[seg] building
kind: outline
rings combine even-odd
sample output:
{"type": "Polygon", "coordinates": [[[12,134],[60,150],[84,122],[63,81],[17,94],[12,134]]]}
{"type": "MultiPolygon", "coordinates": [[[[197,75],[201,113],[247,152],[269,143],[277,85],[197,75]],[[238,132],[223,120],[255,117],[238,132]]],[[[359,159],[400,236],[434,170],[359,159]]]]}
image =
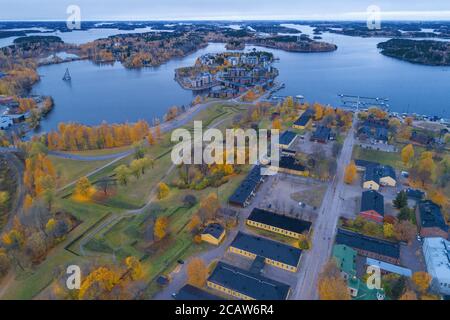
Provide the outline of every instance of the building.
{"type": "Polygon", "coordinates": [[[247,257],[253,260],[258,256],[263,257],[266,263],[291,272],[297,272],[302,250],[285,244],[257,236],[239,232],[231,244],[228,250],[231,252],[247,257]]]}
{"type": "Polygon", "coordinates": [[[319,126],[311,136],[310,140],[314,142],[323,143],[327,143],[328,139],[329,140],[331,133],[331,129],[327,127],[323,126],[319,126]]]}
{"type": "Polygon", "coordinates": [[[450,295],[450,242],[444,238],[436,237],[431,238],[426,238],[423,243],[423,251],[428,273],[431,275],[432,279],[430,289],[435,292],[444,295],[450,295]]]}
{"type": "Polygon", "coordinates": [[[441,210],[440,206],[429,200],[426,200],[419,202],[419,203],[416,209],[416,218],[419,230],[420,236],[423,237],[441,237],[447,240],[448,236],[448,226],[445,221],[441,210]]]}
{"type": "Polygon", "coordinates": [[[201,234],[201,240],[214,245],[219,245],[224,238],[226,233],[225,229],[221,224],[217,223],[211,223],[205,228],[201,234]]]}
{"type": "Polygon", "coordinates": [[[274,213],[274,212],[256,208],[254,208],[251,213],[247,219],[247,224],[250,226],[261,229],[276,233],[297,239],[299,239],[303,233],[309,233],[311,226],[311,222],[298,219],[274,213]]]}
{"type": "Polygon", "coordinates": [[[375,167],[380,165],[379,163],[365,160],[357,159],[354,160],[354,161],[358,171],[361,172],[362,172],[366,171],[368,167],[375,167]]]}
{"type": "Polygon", "coordinates": [[[284,173],[301,176],[308,176],[309,174],[309,170],[294,157],[281,155],[279,161],[278,166],[272,166],[271,164],[271,169],[275,171],[278,170],[278,172],[284,173]]]}
{"type": "Polygon", "coordinates": [[[295,140],[297,136],[297,134],[291,131],[286,131],[280,136],[279,141],[279,145],[280,149],[289,149],[295,140]]]}
{"type": "Polygon", "coordinates": [[[408,277],[412,277],[412,272],[410,269],[395,265],[382,261],[381,261],[367,257],[366,260],[366,265],[369,266],[373,266],[377,267],[384,273],[394,273],[403,276],[408,277]]]}
{"type": "Polygon", "coordinates": [[[376,191],[374,190],[369,190],[362,193],[361,205],[360,216],[364,217],[367,220],[372,221],[378,223],[383,223],[385,210],[384,209],[384,196],[376,191]]]}
{"type": "Polygon", "coordinates": [[[383,290],[373,289],[369,289],[365,283],[356,277],[356,263],[357,251],[348,246],[339,244],[333,246],[332,256],[336,263],[336,264],[340,271],[342,276],[347,282],[348,290],[353,300],[384,300],[385,295],[383,290]]]}
{"type": "Polygon", "coordinates": [[[395,187],[397,182],[396,179],[396,175],[395,171],[391,166],[385,165],[380,165],[376,166],[367,166],[365,172],[363,186],[364,189],[375,190],[379,190],[381,186],[386,186],[395,187]]]}
{"type": "Polygon", "coordinates": [[[349,246],[339,244],[335,244],[333,247],[332,256],[335,260],[336,264],[345,280],[356,276],[356,260],[357,252],[349,246]]]}
{"type": "Polygon", "coordinates": [[[388,241],[381,239],[371,237],[339,228],[336,237],[336,243],[346,245],[356,250],[360,255],[383,261],[398,265],[400,261],[400,247],[399,243],[388,241]]]}
{"type": "Polygon", "coordinates": [[[197,300],[226,300],[222,298],[205,291],[194,286],[187,284],[180,289],[178,293],[173,296],[177,300],[184,300],[188,301],[197,300]]]}
{"type": "Polygon", "coordinates": [[[388,130],[389,129],[382,127],[380,127],[375,129],[375,133],[374,138],[375,142],[385,144],[387,144],[389,139],[388,130]]]}
{"type": "Polygon", "coordinates": [[[434,143],[434,139],[432,136],[414,131],[413,131],[411,135],[410,140],[416,144],[426,146],[431,145],[434,143]]]}
{"type": "Polygon", "coordinates": [[[216,290],[238,299],[247,300],[285,300],[288,298],[290,291],[290,286],[286,284],[261,276],[228,264],[219,261],[216,267],[210,276],[207,281],[207,286],[212,289],[216,290]]]}
{"type": "Polygon", "coordinates": [[[257,165],[252,168],[252,169],[244,180],[230,197],[229,199],[229,203],[235,205],[242,207],[245,207],[249,205],[252,197],[254,196],[257,189],[264,180],[263,176],[261,174],[261,167],[257,165]]]}
{"type": "Polygon", "coordinates": [[[301,130],[303,130],[309,125],[312,123],[313,111],[309,109],[305,111],[304,111],[296,121],[295,122],[294,121],[293,128],[301,130]]]}

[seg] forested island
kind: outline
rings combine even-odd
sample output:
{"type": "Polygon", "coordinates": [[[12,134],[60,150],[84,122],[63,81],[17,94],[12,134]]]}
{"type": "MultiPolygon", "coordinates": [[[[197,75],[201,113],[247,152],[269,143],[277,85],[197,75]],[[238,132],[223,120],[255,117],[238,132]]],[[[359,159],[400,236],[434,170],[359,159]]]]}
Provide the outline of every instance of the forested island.
{"type": "Polygon", "coordinates": [[[392,39],[385,42],[379,43],[378,47],[383,55],[418,64],[438,66],[450,66],[450,42],[427,40],[392,39]]]}

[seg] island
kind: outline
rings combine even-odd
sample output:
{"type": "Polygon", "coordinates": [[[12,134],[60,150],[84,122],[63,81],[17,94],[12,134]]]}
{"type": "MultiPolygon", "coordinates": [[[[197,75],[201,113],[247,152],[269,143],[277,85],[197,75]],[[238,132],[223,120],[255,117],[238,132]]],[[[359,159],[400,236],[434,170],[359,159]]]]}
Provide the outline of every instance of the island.
{"type": "Polygon", "coordinates": [[[394,39],[392,39],[378,44],[378,48],[381,49],[381,54],[387,56],[417,64],[437,66],[450,66],[450,43],[442,41],[426,40],[395,39],[394,39]]]}

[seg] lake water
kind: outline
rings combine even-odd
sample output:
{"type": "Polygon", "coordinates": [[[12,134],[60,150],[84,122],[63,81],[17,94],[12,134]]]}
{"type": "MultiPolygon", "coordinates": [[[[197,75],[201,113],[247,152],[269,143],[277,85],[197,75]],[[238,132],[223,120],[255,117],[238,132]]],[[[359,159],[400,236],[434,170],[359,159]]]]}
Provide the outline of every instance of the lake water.
{"type": "MultiPolygon", "coordinates": [[[[449,117],[450,103],[450,68],[415,65],[380,55],[376,45],[386,39],[350,37],[325,33],[322,40],[335,43],[339,47],[337,51],[328,53],[295,53],[259,48],[273,53],[281,60],[274,65],[281,71],[277,81],[286,83],[286,88],[277,94],[284,95],[303,95],[310,103],[315,101],[340,106],[339,93],[344,94],[388,98],[391,110],[399,112],[414,112],[449,117]]],[[[99,66],[87,61],[79,61],[63,64],[47,66],[38,69],[42,79],[33,89],[33,93],[54,96],[55,108],[46,119],[42,121],[42,130],[54,129],[59,122],[74,121],[92,125],[98,124],[102,121],[114,122],[135,121],[143,118],[150,122],[156,117],[161,117],[171,105],[188,105],[193,99],[192,92],[184,90],[174,81],[174,70],[179,67],[192,65],[197,57],[206,53],[220,52],[225,50],[223,44],[211,44],[207,47],[182,59],[173,60],[160,67],[137,70],[127,70],[118,63],[113,65],[99,66]],[[68,83],[61,80],[67,66],[72,76],[72,81],[68,83]]],[[[312,34],[312,28],[303,26],[297,26],[303,33],[312,34]]]]}

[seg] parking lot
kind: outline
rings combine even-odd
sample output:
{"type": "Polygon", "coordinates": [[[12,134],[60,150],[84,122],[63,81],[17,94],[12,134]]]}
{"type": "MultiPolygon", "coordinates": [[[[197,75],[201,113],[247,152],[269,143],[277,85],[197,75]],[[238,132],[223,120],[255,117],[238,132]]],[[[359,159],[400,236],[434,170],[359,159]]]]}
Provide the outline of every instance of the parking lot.
{"type": "Polygon", "coordinates": [[[301,153],[310,154],[317,152],[324,154],[328,157],[332,157],[332,148],[333,142],[329,141],[328,143],[324,144],[319,143],[310,141],[310,139],[312,132],[307,131],[302,137],[300,136],[296,139],[290,148],[291,149],[301,153]]]}

